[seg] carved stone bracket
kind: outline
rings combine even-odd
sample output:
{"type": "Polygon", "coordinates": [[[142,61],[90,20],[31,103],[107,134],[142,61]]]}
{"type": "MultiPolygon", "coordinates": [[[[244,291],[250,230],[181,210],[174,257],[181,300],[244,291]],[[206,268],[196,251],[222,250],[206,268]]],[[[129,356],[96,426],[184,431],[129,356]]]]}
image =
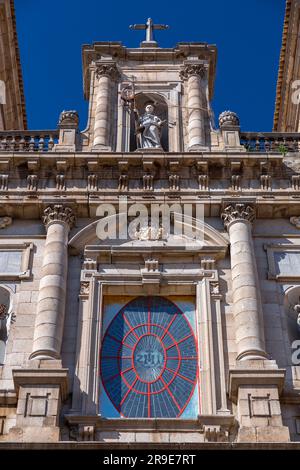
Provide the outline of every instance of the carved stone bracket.
{"type": "Polygon", "coordinates": [[[228,229],[229,224],[234,221],[240,220],[244,220],[252,223],[255,218],[255,210],[253,206],[248,204],[240,203],[234,203],[225,207],[221,215],[225,228],[228,229]]]}
{"type": "Polygon", "coordinates": [[[43,222],[47,228],[50,223],[55,222],[63,222],[70,226],[69,227],[70,229],[74,226],[75,222],[75,216],[72,209],[68,207],[66,207],[62,205],[53,205],[55,206],[51,206],[47,207],[44,211],[44,214],[42,218],[43,222]]]}

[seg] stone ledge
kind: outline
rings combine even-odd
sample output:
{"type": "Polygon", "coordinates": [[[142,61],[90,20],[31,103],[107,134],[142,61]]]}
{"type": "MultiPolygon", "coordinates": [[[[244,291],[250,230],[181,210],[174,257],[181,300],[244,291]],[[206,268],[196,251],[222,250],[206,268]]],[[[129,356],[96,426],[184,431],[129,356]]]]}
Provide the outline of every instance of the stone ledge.
{"type": "Polygon", "coordinates": [[[68,392],[68,369],[53,369],[50,368],[46,369],[13,369],[12,372],[16,392],[18,395],[20,386],[28,386],[37,387],[41,385],[59,385],[61,390],[62,400],[66,399],[68,392]]]}
{"type": "Polygon", "coordinates": [[[202,415],[195,419],[157,419],[129,418],[125,419],[121,418],[106,419],[99,416],[65,415],[66,421],[71,425],[79,425],[94,426],[102,430],[112,431],[119,430],[129,431],[167,431],[182,432],[199,431],[204,426],[222,426],[230,428],[235,424],[235,416],[230,414],[228,415],[202,415]]]}
{"type": "Polygon", "coordinates": [[[238,395],[238,388],[243,385],[247,385],[254,388],[261,385],[268,387],[274,385],[278,387],[278,391],[279,395],[282,393],[284,385],[286,372],[285,369],[246,369],[231,369],[229,372],[229,391],[228,391],[230,400],[236,403],[238,395]]]}

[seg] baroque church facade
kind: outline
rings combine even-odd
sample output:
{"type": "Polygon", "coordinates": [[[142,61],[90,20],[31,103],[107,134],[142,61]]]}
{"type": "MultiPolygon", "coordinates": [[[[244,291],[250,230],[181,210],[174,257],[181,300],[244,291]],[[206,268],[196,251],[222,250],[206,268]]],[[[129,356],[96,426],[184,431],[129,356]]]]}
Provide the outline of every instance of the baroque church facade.
{"type": "MultiPolygon", "coordinates": [[[[173,48],[162,48],[154,41],[153,30],[167,28],[149,21],[144,25],[133,25],[133,29],[146,29],[146,39],[136,48],[128,48],[119,42],[99,42],[83,47],[84,94],[89,103],[87,126],[80,132],[77,111],[62,111],[57,130],[31,131],[21,125],[0,131],[0,448],[37,445],[73,448],[82,442],[98,448],[162,446],[170,449],[183,444],[197,448],[269,444],[294,448],[300,440],[300,200],[299,135],[297,130],[277,130],[271,133],[242,132],[237,114],[227,110],[220,115],[218,128],[213,125],[210,103],[214,92],[217,47],[203,43],[179,43],[173,48]],[[153,210],[157,213],[157,224],[153,224],[153,210]]],[[[279,86],[277,111],[285,99],[283,87],[279,86]]],[[[14,24],[14,16],[0,17],[6,26],[14,24]]],[[[284,83],[285,67],[281,63],[279,83],[284,83]]],[[[12,6],[13,2],[1,0],[0,5],[12,6]]],[[[295,24],[287,14],[286,25],[295,24]]],[[[291,49],[284,48],[286,62],[291,49]]]]}

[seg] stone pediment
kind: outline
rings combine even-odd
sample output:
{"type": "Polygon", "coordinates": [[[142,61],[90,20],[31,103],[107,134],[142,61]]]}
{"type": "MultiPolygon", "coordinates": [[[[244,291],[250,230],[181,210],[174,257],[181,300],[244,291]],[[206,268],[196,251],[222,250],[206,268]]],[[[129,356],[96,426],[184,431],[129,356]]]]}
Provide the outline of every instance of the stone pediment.
{"type": "MultiPolygon", "coordinates": [[[[136,230],[128,230],[129,234],[126,239],[112,236],[104,240],[99,239],[97,235],[97,227],[99,220],[94,221],[83,228],[73,236],[69,242],[69,247],[77,252],[83,252],[87,245],[100,246],[122,247],[132,249],[152,248],[157,250],[161,249],[174,250],[190,249],[196,251],[220,251],[226,253],[229,241],[226,235],[219,232],[210,225],[204,222],[196,225],[195,219],[190,218],[190,222],[184,224],[189,226],[190,232],[181,234],[174,234],[174,228],[171,224],[170,234],[160,228],[153,228],[147,225],[136,230]]],[[[120,230],[125,227],[119,227],[120,230]]]]}

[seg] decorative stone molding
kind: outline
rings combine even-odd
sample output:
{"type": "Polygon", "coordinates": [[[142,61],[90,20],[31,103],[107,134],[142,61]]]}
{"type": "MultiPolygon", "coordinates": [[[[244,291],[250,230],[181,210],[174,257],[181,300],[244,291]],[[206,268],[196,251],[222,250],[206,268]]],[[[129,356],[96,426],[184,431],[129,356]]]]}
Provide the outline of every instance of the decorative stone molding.
{"type": "Polygon", "coordinates": [[[150,258],[150,259],[145,260],[145,267],[146,271],[151,272],[157,272],[159,268],[159,265],[158,260],[150,258]]]}
{"type": "Polygon", "coordinates": [[[219,295],[220,293],[219,283],[217,282],[211,282],[210,285],[210,291],[211,295],[219,295]]]}
{"type": "Polygon", "coordinates": [[[290,218],[290,223],[296,227],[298,229],[300,229],[300,215],[299,217],[295,216],[294,216],[290,218]]]}
{"type": "Polygon", "coordinates": [[[215,266],[216,260],[212,258],[203,258],[205,259],[201,259],[201,269],[206,270],[214,270],[215,268],[215,266]]]}
{"type": "Polygon", "coordinates": [[[94,259],[90,258],[86,258],[83,263],[83,269],[86,270],[90,270],[97,271],[97,261],[94,259]]]}
{"type": "Polygon", "coordinates": [[[168,236],[162,227],[158,227],[144,226],[139,229],[139,230],[135,232],[134,237],[135,239],[143,241],[147,241],[152,240],[152,241],[157,240],[165,240],[168,236]]]}
{"type": "Polygon", "coordinates": [[[116,64],[110,63],[112,64],[101,64],[97,65],[96,72],[96,78],[98,79],[102,76],[106,76],[110,78],[112,80],[116,80],[119,78],[120,74],[117,68],[116,64]]]}
{"type": "Polygon", "coordinates": [[[55,206],[50,206],[45,209],[44,211],[44,215],[42,218],[44,224],[45,224],[46,228],[48,228],[49,224],[55,222],[63,222],[68,225],[70,229],[74,226],[75,222],[75,216],[72,209],[68,207],[66,207],[62,205],[53,205],[55,206]]]}
{"type": "Polygon", "coordinates": [[[225,227],[227,230],[230,223],[239,220],[243,220],[247,221],[251,223],[255,220],[255,209],[251,205],[240,203],[234,203],[236,204],[231,204],[225,207],[221,215],[225,227]]]}
{"type": "Polygon", "coordinates": [[[0,229],[6,228],[6,227],[11,225],[12,223],[12,218],[8,216],[4,216],[6,217],[0,217],[0,229]]]}
{"type": "Polygon", "coordinates": [[[61,128],[78,128],[79,122],[79,116],[77,111],[76,110],[64,111],[66,110],[62,111],[59,117],[58,126],[59,130],[61,128]]]}
{"type": "Polygon", "coordinates": [[[229,126],[238,126],[240,125],[240,121],[238,115],[235,113],[231,111],[225,111],[221,113],[219,117],[219,127],[221,128],[229,126]]]}
{"type": "Polygon", "coordinates": [[[88,282],[81,282],[80,287],[80,294],[81,296],[85,296],[89,295],[90,287],[90,283],[88,282]]]}
{"type": "Polygon", "coordinates": [[[218,425],[203,425],[202,432],[204,433],[204,437],[206,442],[228,442],[229,440],[229,430],[226,428],[222,426],[218,425]]]}
{"type": "Polygon", "coordinates": [[[198,76],[202,79],[205,79],[207,74],[207,70],[204,64],[196,64],[190,63],[192,64],[186,64],[182,70],[180,72],[180,78],[183,80],[187,80],[192,76],[198,76]]]}

